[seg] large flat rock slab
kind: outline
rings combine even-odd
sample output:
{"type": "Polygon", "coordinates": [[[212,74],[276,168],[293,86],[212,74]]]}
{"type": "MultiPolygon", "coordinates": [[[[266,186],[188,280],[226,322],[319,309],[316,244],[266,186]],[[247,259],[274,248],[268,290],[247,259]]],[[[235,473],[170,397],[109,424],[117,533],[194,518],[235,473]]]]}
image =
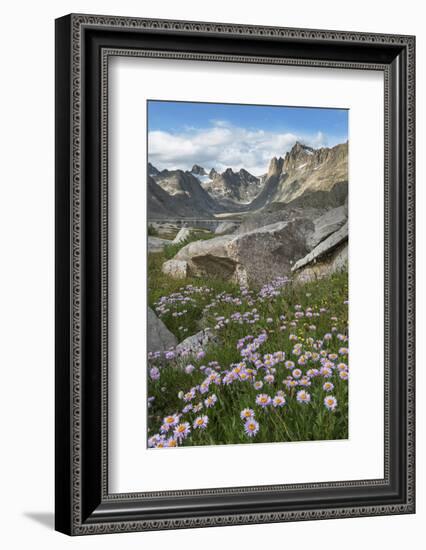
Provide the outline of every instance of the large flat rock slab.
{"type": "Polygon", "coordinates": [[[328,237],[340,229],[347,221],[347,209],[344,205],[339,207],[329,210],[319,217],[314,220],[314,232],[308,237],[307,242],[309,248],[313,249],[328,237]]]}
{"type": "Polygon", "coordinates": [[[346,222],[339,230],[333,233],[312,250],[305,256],[296,262],[291,271],[296,271],[307,265],[319,260],[323,257],[329,254],[342,243],[348,240],[348,223],[346,222]]]}

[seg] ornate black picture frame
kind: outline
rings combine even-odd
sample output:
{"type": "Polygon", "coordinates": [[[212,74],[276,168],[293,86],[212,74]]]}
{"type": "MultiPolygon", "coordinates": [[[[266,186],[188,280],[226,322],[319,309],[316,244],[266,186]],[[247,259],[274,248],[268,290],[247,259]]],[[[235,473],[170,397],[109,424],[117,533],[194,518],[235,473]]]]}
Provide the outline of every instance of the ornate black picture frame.
{"type": "Polygon", "coordinates": [[[407,36],[177,21],[72,14],[56,20],[56,530],[71,535],[77,535],[272,522],[415,513],[414,399],[414,256],[415,112],[415,37],[407,36]],[[384,205],[385,209],[385,382],[384,479],[373,480],[148,493],[112,494],[108,493],[107,444],[108,440],[107,261],[108,198],[107,141],[108,106],[107,85],[108,58],[115,55],[161,58],[275,64],[383,71],[385,85],[384,205]]]}

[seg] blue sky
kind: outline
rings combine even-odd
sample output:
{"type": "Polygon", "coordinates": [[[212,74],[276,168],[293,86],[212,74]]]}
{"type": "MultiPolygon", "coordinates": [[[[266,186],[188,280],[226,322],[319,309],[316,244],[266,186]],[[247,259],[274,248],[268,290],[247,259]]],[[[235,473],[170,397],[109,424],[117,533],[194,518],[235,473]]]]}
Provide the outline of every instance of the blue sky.
{"type": "Polygon", "coordinates": [[[256,175],[266,172],[269,161],[273,156],[283,156],[297,140],[313,147],[331,146],[348,140],[348,111],[340,109],[203,103],[148,101],[148,146],[149,160],[160,169],[169,168],[190,169],[194,163],[204,166],[208,170],[213,167],[219,171],[229,167],[234,169],[245,168],[256,175]]]}

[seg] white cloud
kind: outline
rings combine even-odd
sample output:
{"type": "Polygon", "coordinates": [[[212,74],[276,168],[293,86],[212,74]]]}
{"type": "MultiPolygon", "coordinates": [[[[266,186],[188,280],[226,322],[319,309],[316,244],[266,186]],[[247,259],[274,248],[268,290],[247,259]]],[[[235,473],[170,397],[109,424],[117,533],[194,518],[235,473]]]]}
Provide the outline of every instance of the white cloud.
{"type": "Polygon", "coordinates": [[[243,168],[256,175],[260,175],[266,172],[270,159],[274,156],[283,156],[294,144],[297,140],[316,148],[323,146],[330,145],[328,137],[321,131],[312,136],[256,130],[232,126],[224,120],[212,121],[212,127],[205,129],[191,129],[187,128],[179,134],[162,131],[150,131],[148,137],[149,161],[159,169],[177,169],[190,170],[194,164],[199,164],[207,170],[214,168],[220,172],[229,167],[235,170],[243,168]]]}

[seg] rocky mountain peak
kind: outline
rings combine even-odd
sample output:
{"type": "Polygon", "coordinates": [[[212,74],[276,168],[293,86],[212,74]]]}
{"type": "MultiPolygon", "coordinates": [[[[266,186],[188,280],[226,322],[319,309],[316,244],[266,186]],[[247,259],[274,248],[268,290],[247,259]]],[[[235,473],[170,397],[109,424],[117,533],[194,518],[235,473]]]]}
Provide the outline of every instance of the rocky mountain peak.
{"type": "Polygon", "coordinates": [[[226,200],[236,203],[243,203],[248,204],[260,192],[261,188],[260,179],[253,175],[242,167],[238,172],[229,167],[219,174],[214,168],[210,171],[209,176],[211,181],[205,186],[206,190],[210,192],[213,197],[220,201],[226,200]]]}
{"type": "Polygon", "coordinates": [[[282,157],[276,158],[278,157],[273,157],[270,162],[267,174],[268,179],[269,178],[273,176],[278,176],[281,174],[283,167],[284,160],[282,157]]]}
{"type": "Polygon", "coordinates": [[[314,149],[306,145],[305,145],[298,141],[296,141],[289,153],[286,154],[286,157],[295,158],[297,158],[301,156],[304,157],[308,155],[312,155],[314,153],[314,149]]]}
{"type": "Polygon", "coordinates": [[[291,150],[286,153],[284,161],[284,169],[286,172],[290,172],[310,162],[314,156],[315,150],[305,145],[298,141],[296,141],[291,150]]]}
{"type": "Polygon", "coordinates": [[[201,166],[197,164],[194,164],[192,168],[191,173],[195,174],[196,175],[200,175],[202,176],[207,175],[207,174],[204,168],[201,166]]]}
{"type": "Polygon", "coordinates": [[[160,174],[160,171],[153,165],[149,162],[148,163],[147,167],[148,169],[148,175],[151,176],[156,176],[160,174]]]}
{"type": "Polygon", "coordinates": [[[310,147],[298,141],[296,141],[296,142],[292,148],[291,151],[291,153],[295,154],[301,152],[309,152],[307,151],[313,152],[313,149],[310,147]]]}

